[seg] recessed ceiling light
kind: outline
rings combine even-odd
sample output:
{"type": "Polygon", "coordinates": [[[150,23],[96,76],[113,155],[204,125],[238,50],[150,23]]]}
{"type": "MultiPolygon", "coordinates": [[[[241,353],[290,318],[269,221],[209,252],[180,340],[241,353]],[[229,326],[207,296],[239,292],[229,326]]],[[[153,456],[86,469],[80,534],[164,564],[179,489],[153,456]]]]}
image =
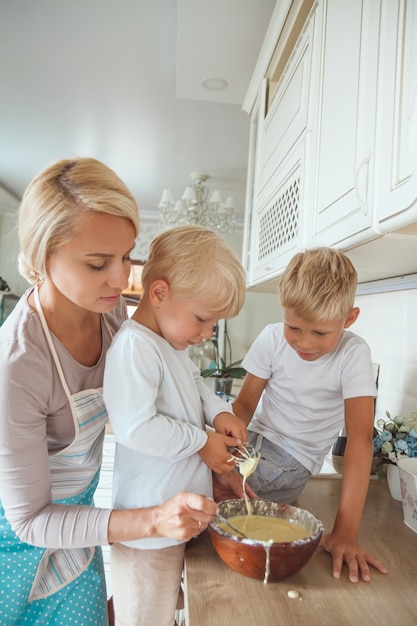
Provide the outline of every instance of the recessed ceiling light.
{"type": "Polygon", "coordinates": [[[228,86],[228,82],[225,80],[221,78],[217,77],[212,77],[210,78],[206,78],[201,81],[201,85],[206,89],[214,91],[218,91],[225,90],[228,86]]]}

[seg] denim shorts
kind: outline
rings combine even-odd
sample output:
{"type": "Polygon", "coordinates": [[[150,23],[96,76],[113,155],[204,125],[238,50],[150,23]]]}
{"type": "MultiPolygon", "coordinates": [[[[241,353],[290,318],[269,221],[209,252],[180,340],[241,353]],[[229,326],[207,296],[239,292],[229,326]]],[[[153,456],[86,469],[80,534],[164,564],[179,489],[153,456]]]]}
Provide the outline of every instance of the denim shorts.
{"type": "Polygon", "coordinates": [[[291,455],[282,448],[257,433],[248,431],[248,440],[261,455],[256,471],[247,479],[247,482],[259,498],[272,501],[277,501],[290,504],[294,504],[304,487],[311,474],[304,466],[291,455]]]}

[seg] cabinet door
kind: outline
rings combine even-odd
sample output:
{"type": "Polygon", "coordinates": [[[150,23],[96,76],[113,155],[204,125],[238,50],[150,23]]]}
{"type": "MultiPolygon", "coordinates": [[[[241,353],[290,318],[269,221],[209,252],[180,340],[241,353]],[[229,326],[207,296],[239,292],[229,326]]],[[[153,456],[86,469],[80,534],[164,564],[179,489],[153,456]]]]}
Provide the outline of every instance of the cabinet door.
{"type": "MultiPolygon", "coordinates": [[[[302,215],[303,199],[306,187],[305,166],[311,139],[309,119],[311,84],[315,77],[312,66],[313,49],[315,41],[315,11],[306,11],[307,18],[293,47],[288,62],[277,81],[275,91],[271,98],[265,115],[266,101],[271,94],[266,94],[266,84],[264,80],[257,125],[257,153],[251,203],[246,202],[246,212],[251,211],[250,221],[245,224],[245,240],[247,247],[249,286],[256,285],[278,276],[296,251],[302,247],[304,222],[302,215]]],[[[252,179],[249,168],[249,180],[252,179]]]]}
{"type": "Polygon", "coordinates": [[[269,184],[297,142],[308,130],[308,116],[311,90],[310,86],[312,63],[312,55],[315,15],[314,11],[310,16],[295,46],[287,65],[283,71],[268,109],[261,132],[260,144],[259,191],[269,184]]]}
{"type": "Polygon", "coordinates": [[[381,230],[385,233],[417,221],[417,2],[413,0],[383,0],[381,20],[382,28],[380,72],[380,86],[378,102],[377,133],[377,175],[375,179],[375,196],[381,230]]]}
{"type": "Polygon", "coordinates": [[[253,235],[253,227],[257,194],[258,193],[259,153],[260,136],[264,118],[267,87],[267,81],[263,78],[260,91],[254,105],[251,116],[249,143],[249,154],[245,206],[245,217],[242,250],[242,262],[247,272],[249,286],[252,267],[253,250],[255,245],[253,235]]]}
{"type": "Polygon", "coordinates": [[[374,157],[374,127],[376,100],[380,2],[376,0],[327,0],[323,5],[323,34],[321,56],[320,94],[317,113],[317,141],[314,161],[316,167],[315,184],[314,219],[311,245],[355,244],[372,237],[372,176],[374,157]]]}
{"type": "Polygon", "coordinates": [[[280,274],[290,259],[302,246],[303,235],[302,222],[300,218],[304,176],[305,154],[306,147],[305,142],[301,142],[297,148],[291,151],[290,155],[284,160],[270,185],[266,187],[258,199],[252,227],[253,241],[251,262],[250,283],[254,285],[266,280],[274,278],[280,274]]]}

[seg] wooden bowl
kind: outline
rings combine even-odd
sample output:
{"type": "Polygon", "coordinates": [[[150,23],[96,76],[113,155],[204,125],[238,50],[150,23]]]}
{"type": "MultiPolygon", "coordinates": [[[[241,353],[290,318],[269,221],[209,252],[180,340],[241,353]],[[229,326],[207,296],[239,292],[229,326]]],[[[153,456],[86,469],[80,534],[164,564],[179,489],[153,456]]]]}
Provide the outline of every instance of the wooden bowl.
{"type": "MultiPolygon", "coordinates": [[[[251,500],[254,515],[270,516],[287,520],[304,526],[311,534],[306,538],[290,542],[270,543],[249,539],[243,539],[237,535],[223,529],[219,526],[220,520],[215,516],[207,528],[213,545],[217,553],[226,565],[237,572],[246,576],[262,580],[266,582],[279,580],[297,572],[306,564],[318,546],[323,530],[323,524],[308,511],[283,503],[260,500],[251,500]]],[[[225,500],[218,504],[219,514],[226,518],[247,514],[246,504],[244,499],[225,500]]]]}

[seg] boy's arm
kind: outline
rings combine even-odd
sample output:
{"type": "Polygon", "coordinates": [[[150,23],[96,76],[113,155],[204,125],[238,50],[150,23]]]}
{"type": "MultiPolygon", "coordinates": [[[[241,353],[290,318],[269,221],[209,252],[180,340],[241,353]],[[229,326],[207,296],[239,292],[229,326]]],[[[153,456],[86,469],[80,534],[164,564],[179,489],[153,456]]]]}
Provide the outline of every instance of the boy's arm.
{"type": "Polygon", "coordinates": [[[246,425],[250,422],[260,397],[267,381],[259,378],[248,373],[245,377],[243,384],[237,398],[232,406],[235,415],[231,414],[219,413],[214,420],[214,426],[217,432],[215,433],[208,433],[209,437],[207,444],[199,453],[202,459],[216,472],[220,473],[218,469],[208,463],[205,457],[206,453],[206,449],[209,450],[211,445],[210,436],[221,434],[233,436],[244,442],[247,442],[247,436],[246,425]]]}
{"type": "Polygon", "coordinates": [[[345,400],[345,425],[347,440],[344,458],[344,464],[342,480],[342,490],[338,509],[333,528],[331,533],[322,537],[321,546],[332,554],[333,564],[333,574],[336,578],[340,578],[343,562],[347,564],[350,582],[359,582],[359,573],[364,581],[370,582],[369,564],[383,573],[388,573],[382,563],[366,551],[358,542],[359,529],[366,500],[373,454],[373,448],[372,444],[373,432],[374,399],[370,397],[357,397],[345,400]]]}
{"type": "Polygon", "coordinates": [[[220,412],[214,419],[214,427],[216,431],[221,434],[234,437],[239,440],[239,443],[243,443],[247,442],[247,431],[246,426],[241,419],[232,413],[224,412],[220,412]]]}
{"type": "MultiPolygon", "coordinates": [[[[215,502],[219,502],[226,500],[240,498],[244,497],[243,484],[243,479],[241,475],[238,471],[234,471],[222,474],[213,473],[213,493],[215,502]]],[[[258,497],[246,481],[245,486],[245,491],[248,497],[252,499],[257,499],[258,497]]]]}
{"type": "Polygon", "coordinates": [[[267,382],[267,379],[263,379],[249,373],[247,373],[244,380],[238,395],[232,405],[234,413],[248,425],[250,422],[254,414],[260,398],[267,382]]]}

